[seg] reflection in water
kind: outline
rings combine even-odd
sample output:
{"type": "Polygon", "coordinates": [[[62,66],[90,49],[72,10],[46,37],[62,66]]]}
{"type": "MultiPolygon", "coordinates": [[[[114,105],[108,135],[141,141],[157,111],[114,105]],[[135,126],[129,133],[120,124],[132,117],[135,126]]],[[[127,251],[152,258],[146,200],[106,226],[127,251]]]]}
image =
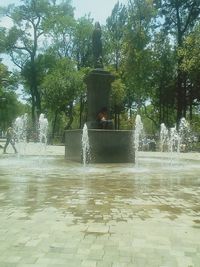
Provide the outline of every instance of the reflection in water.
{"type": "MultiPolygon", "coordinates": [[[[47,156],[43,155],[37,156],[31,149],[31,153],[25,157],[16,157],[11,154],[5,155],[0,155],[0,240],[0,266],[66,266],[66,261],[68,267],[77,266],[105,266],[120,267],[145,266],[152,267],[159,266],[194,267],[199,266],[200,258],[199,232],[200,224],[199,216],[200,212],[200,201],[199,154],[181,153],[182,159],[170,166],[168,154],[140,152],[140,167],[130,164],[108,164],[86,165],[64,161],[63,156],[47,156]]],[[[48,146],[46,151],[52,151],[48,146]]],[[[59,155],[59,151],[54,148],[53,152],[57,151],[59,155]]]]}
{"type": "Polygon", "coordinates": [[[112,220],[121,221],[127,221],[137,217],[143,220],[154,217],[158,213],[167,218],[173,220],[183,213],[192,217],[198,209],[196,206],[200,199],[200,191],[199,166],[198,162],[190,161],[189,163],[183,160],[181,165],[171,167],[156,158],[141,158],[141,168],[136,168],[130,164],[109,164],[89,165],[85,168],[80,164],[72,163],[64,161],[62,156],[53,156],[45,157],[43,161],[36,156],[31,156],[23,158],[5,157],[1,158],[0,165],[1,174],[0,181],[0,188],[1,208],[10,208],[17,207],[23,209],[27,217],[33,214],[50,207],[55,208],[67,216],[73,216],[73,222],[85,222],[89,221],[102,222],[107,222],[112,220]]]}

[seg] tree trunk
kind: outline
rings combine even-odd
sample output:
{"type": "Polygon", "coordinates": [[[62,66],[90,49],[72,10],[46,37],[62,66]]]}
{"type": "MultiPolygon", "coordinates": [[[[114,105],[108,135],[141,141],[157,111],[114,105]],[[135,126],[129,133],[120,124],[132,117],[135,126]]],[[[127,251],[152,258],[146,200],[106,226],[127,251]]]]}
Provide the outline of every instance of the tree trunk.
{"type": "Polygon", "coordinates": [[[79,122],[79,127],[81,130],[82,126],[82,115],[84,107],[83,96],[81,93],[80,102],[80,107],[79,122]]]}
{"type": "Polygon", "coordinates": [[[177,83],[177,122],[178,124],[180,120],[183,116],[184,118],[184,100],[185,102],[184,95],[184,89],[182,85],[183,81],[182,76],[182,74],[180,70],[178,70],[177,83]]]}
{"type": "Polygon", "coordinates": [[[117,130],[121,129],[120,128],[120,116],[121,115],[117,114],[117,130]]]}
{"type": "Polygon", "coordinates": [[[55,136],[56,122],[57,122],[58,111],[56,110],[53,123],[52,132],[51,142],[53,145],[53,141],[55,136]]]}
{"type": "Polygon", "coordinates": [[[115,111],[114,118],[114,127],[116,131],[117,128],[117,115],[115,111]]]}

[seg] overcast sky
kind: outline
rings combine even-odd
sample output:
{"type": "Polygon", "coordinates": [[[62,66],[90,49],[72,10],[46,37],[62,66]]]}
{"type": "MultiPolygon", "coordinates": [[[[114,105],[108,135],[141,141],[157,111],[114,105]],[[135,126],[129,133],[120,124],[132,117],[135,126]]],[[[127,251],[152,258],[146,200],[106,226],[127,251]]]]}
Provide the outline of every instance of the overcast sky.
{"type": "MultiPolygon", "coordinates": [[[[111,15],[112,10],[114,6],[118,1],[118,0],[71,0],[72,6],[75,7],[75,17],[78,18],[85,15],[86,14],[90,13],[91,14],[91,18],[94,18],[94,21],[98,21],[102,24],[105,24],[107,17],[111,15]]],[[[13,3],[16,4],[20,4],[20,0],[1,0],[0,2],[0,6],[6,6],[13,3]]],[[[119,0],[119,2],[122,3],[126,3],[129,1],[127,0],[119,0]]]]}
{"type": "MultiPolygon", "coordinates": [[[[76,8],[75,13],[75,17],[77,18],[89,13],[90,11],[91,15],[91,18],[94,18],[95,21],[99,21],[101,24],[105,24],[107,17],[111,15],[112,10],[114,7],[114,5],[119,1],[117,0],[72,0],[72,5],[76,8]]],[[[129,1],[127,0],[121,0],[118,2],[122,3],[126,3],[129,1]]]]}

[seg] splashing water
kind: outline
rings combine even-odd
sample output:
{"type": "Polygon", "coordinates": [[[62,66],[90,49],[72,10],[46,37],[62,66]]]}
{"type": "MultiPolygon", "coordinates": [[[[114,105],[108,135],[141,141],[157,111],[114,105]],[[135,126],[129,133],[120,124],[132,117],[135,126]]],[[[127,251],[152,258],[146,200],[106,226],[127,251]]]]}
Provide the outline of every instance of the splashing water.
{"type": "Polygon", "coordinates": [[[164,123],[161,124],[160,133],[160,151],[163,152],[166,150],[168,142],[169,134],[169,132],[167,128],[164,123]]]}
{"type": "Polygon", "coordinates": [[[25,114],[19,117],[17,117],[14,123],[14,129],[16,137],[17,147],[18,153],[20,154],[24,154],[26,149],[27,141],[27,136],[28,120],[28,116],[26,112],[25,114]]]}
{"type": "Polygon", "coordinates": [[[23,141],[25,142],[26,141],[27,133],[27,126],[28,118],[26,112],[25,114],[19,117],[17,117],[14,123],[14,128],[16,135],[17,140],[18,142],[23,141]]]}
{"type": "Polygon", "coordinates": [[[189,124],[185,118],[182,118],[180,121],[178,128],[175,126],[171,128],[168,130],[164,123],[161,124],[160,133],[160,151],[162,152],[166,150],[165,147],[167,147],[167,151],[171,153],[174,152],[180,152],[185,147],[187,143],[191,141],[193,138],[192,133],[191,135],[189,124]]]}
{"type": "Polygon", "coordinates": [[[193,137],[190,130],[189,124],[185,118],[182,118],[179,123],[178,128],[175,126],[171,128],[168,130],[164,124],[164,123],[161,124],[160,137],[160,151],[162,152],[166,151],[170,153],[170,157],[171,165],[173,164],[175,159],[179,160],[180,156],[180,152],[185,152],[189,143],[193,141],[193,137]]]}
{"type": "Polygon", "coordinates": [[[85,167],[88,162],[90,158],[90,147],[89,142],[88,129],[86,124],[84,124],[82,136],[82,152],[83,160],[83,164],[85,167]]]}
{"type": "Polygon", "coordinates": [[[136,166],[138,166],[138,162],[139,158],[138,155],[140,142],[140,138],[143,131],[143,123],[142,123],[140,115],[137,115],[136,118],[135,124],[134,139],[135,156],[135,160],[136,166]]]}
{"type": "Polygon", "coordinates": [[[177,130],[176,127],[172,127],[171,129],[170,127],[169,138],[169,152],[178,152],[179,150],[179,145],[178,147],[179,141],[179,135],[177,130]]]}
{"type": "Polygon", "coordinates": [[[48,121],[46,117],[45,119],[45,115],[42,113],[41,112],[39,119],[39,129],[38,127],[39,133],[39,141],[40,143],[45,145],[46,147],[47,142],[48,126],[48,121]]]}
{"type": "Polygon", "coordinates": [[[179,150],[185,151],[186,149],[187,144],[191,141],[193,140],[192,135],[190,131],[190,127],[189,124],[185,118],[181,118],[179,125],[178,134],[179,132],[179,150]]]}

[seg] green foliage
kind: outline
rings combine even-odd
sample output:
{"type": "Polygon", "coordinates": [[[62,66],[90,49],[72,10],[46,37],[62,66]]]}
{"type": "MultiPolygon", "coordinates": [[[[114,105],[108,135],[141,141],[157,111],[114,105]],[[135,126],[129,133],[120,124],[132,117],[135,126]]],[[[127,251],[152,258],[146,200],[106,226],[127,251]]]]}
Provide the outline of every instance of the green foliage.
{"type": "Polygon", "coordinates": [[[74,49],[73,54],[75,59],[77,63],[77,68],[79,69],[85,67],[91,67],[92,65],[93,60],[92,55],[92,34],[93,28],[92,21],[89,16],[88,18],[83,16],[82,18],[78,19],[75,26],[74,33],[74,40],[73,38],[74,45],[74,49]]]}
{"type": "MultiPolygon", "coordinates": [[[[197,23],[200,15],[200,5],[199,1],[185,0],[177,0],[173,1],[169,0],[163,0],[160,9],[160,11],[163,16],[164,22],[163,27],[165,32],[173,36],[173,40],[176,47],[176,52],[183,47],[184,40],[187,36],[193,29],[197,23]]],[[[187,108],[191,106],[191,102],[187,101],[187,93],[188,89],[186,84],[187,82],[187,78],[184,72],[181,68],[183,57],[178,56],[176,62],[177,72],[175,93],[176,97],[177,115],[177,123],[181,118],[186,116],[187,108]]]]}
{"type": "Polygon", "coordinates": [[[1,96],[0,99],[0,128],[4,130],[4,131],[6,130],[8,126],[12,125],[13,121],[16,119],[17,115],[21,114],[21,113],[23,109],[23,104],[20,103],[17,99],[17,95],[13,92],[12,91],[10,92],[5,91],[1,96]]]}
{"type": "Polygon", "coordinates": [[[54,136],[55,129],[55,125],[58,117],[63,113],[66,117],[66,129],[70,128],[74,118],[74,106],[82,90],[84,90],[83,79],[83,72],[77,71],[76,66],[70,59],[65,58],[57,61],[55,65],[44,78],[42,85],[42,91],[44,102],[43,102],[45,109],[49,109],[53,112],[55,117],[54,122],[53,131],[52,135],[54,136]]]}
{"type": "MultiPolygon", "coordinates": [[[[191,108],[192,105],[197,105],[198,102],[199,104],[200,98],[200,74],[199,76],[200,70],[200,49],[199,45],[200,41],[200,24],[199,24],[195,27],[194,31],[189,34],[188,35],[185,39],[182,46],[178,51],[178,55],[181,60],[182,58],[180,67],[182,71],[187,77],[187,104],[190,105],[190,113],[192,113],[191,108]]],[[[190,119],[192,116],[192,114],[190,114],[190,119]]]]}
{"type": "Polygon", "coordinates": [[[22,111],[23,107],[23,105],[17,100],[17,96],[15,92],[14,92],[16,81],[15,77],[9,72],[6,66],[1,63],[0,64],[0,129],[5,131],[8,126],[11,125],[14,120],[18,114],[22,111]]]}
{"type": "Polygon", "coordinates": [[[125,81],[127,92],[127,101],[128,107],[132,107],[135,102],[136,109],[140,109],[141,107],[149,97],[150,91],[149,93],[152,73],[152,52],[150,48],[150,35],[152,27],[153,27],[154,9],[152,2],[144,0],[142,1],[129,1],[128,14],[129,14],[128,21],[125,43],[124,48],[124,73],[125,81]]]}
{"type": "Polygon", "coordinates": [[[51,38],[51,44],[47,47],[51,54],[52,53],[60,57],[60,58],[65,57],[71,57],[73,52],[73,41],[76,22],[74,18],[73,9],[69,0],[67,0],[60,2],[56,3],[50,7],[49,12],[45,18],[43,22],[42,26],[47,36],[51,38]]]}
{"type": "MultiPolygon", "coordinates": [[[[153,73],[151,82],[152,86],[151,97],[151,102],[154,106],[154,110],[157,110],[156,118],[152,113],[147,114],[150,116],[159,124],[164,123],[169,126],[172,123],[170,114],[172,113],[175,108],[175,90],[174,92],[175,84],[175,77],[176,73],[175,62],[175,52],[170,44],[170,39],[162,33],[155,34],[154,41],[152,46],[153,52],[152,57],[153,55],[152,73],[153,73]]],[[[175,121],[172,122],[175,123],[175,121]]]]}
{"type": "Polygon", "coordinates": [[[112,11],[112,12],[111,16],[107,18],[105,30],[103,32],[103,40],[105,53],[104,54],[104,59],[107,64],[112,65],[113,65],[116,71],[118,71],[120,66],[122,54],[122,49],[124,37],[125,29],[125,25],[127,21],[127,11],[124,5],[120,4],[117,2],[112,11]]]}
{"type": "Polygon", "coordinates": [[[71,6],[69,1],[63,1],[57,5],[56,1],[40,0],[36,1],[32,0],[31,1],[23,0],[21,5],[17,6],[12,5],[8,6],[7,14],[13,21],[14,26],[9,31],[7,37],[7,50],[10,54],[14,63],[22,70],[22,75],[25,81],[26,91],[31,95],[32,115],[33,120],[35,120],[35,114],[41,112],[41,103],[40,82],[41,76],[39,71],[40,67],[38,63],[37,55],[41,52],[49,48],[47,41],[50,36],[53,42],[56,40],[55,44],[58,52],[57,55],[62,52],[65,57],[68,50],[65,49],[66,43],[64,42],[70,35],[71,28],[73,23],[73,9],[71,6]]]}
{"type": "Polygon", "coordinates": [[[125,86],[122,82],[120,78],[116,79],[115,80],[112,84],[111,97],[111,106],[114,112],[119,114],[123,110],[125,97],[125,86]]]}
{"type": "MultiPolygon", "coordinates": [[[[39,54],[35,60],[34,65],[36,80],[36,82],[40,91],[40,86],[42,82],[48,71],[54,67],[57,59],[56,59],[55,55],[49,54],[39,54]]],[[[25,92],[29,93],[30,91],[30,85],[32,82],[32,64],[29,60],[24,66],[21,72],[23,78],[24,78],[22,82],[23,82],[25,92]]]]}
{"type": "Polygon", "coordinates": [[[2,27],[0,27],[0,53],[2,53],[6,51],[6,29],[2,27]]]}
{"type": "Polygon", "coordinates": [[[200,39],[200,24],[198,24],[193,31],[189,34],[188,34],[183,43],[183,45],[178,51],[178,56],[182,58],[181,67],[183,71],[191,75],[197,76],[199,76],[198,73],[200,69],[200,45],[199,47],[200,39]]]}
{"type": "Polygon", "coordinates": [[[165,30],[170,32],[170,33],[175,35],[175,39],[176,39],[179,46],[182,42],[182,38],[184,35],[186,33],[194,27],[195,23],[199,16],[200,12],[200,5],[199,1],[187,0],[163,0],[161,5],[160,6],[160,12],[164,19],[164,26],[165,30]]]}
{"type": "Polygon", "coordinates": [[[61,112],[66,112],[69,105],[75,101],[78,95],[80,88],[82,88],[82,82],[81,75],[76,69],[75,64],[71,60],[67,59],[62,59],[57,61],[53,69],[46,75],[42,84],[42,91],[44,95],[44,100],[45,106],[53,110],[61,112]]]}
{"type": "MultiPolygon", "coordinates": [[[[184,0],[130,0],[126,6],[117,2],[102,29],[103,53],[104,67],[114,73],[116,78],[112,85],[111,102],[113,116],[117,125],[123,128],[133,128],[135,112],[141,114],[149,132],[155,133],[162,121],[168,126],[173,126],[177,118],[184,115],[192,120],[197,120],[198,114],[198,106],[200,102],[200,80],[199,76],[200,66],[199,50],[200,36],[199,23],[200,1],[184,0]],[[131,110],[131,119],[127,119],[127,109],[131,110]]],[[[22,0],[19,6],[9,5],[7,9],[1,8],[0,12],[8,15],[13,20],[13,26],[8,30],[0,27],[0,53],[6,53],[10,55],[12,60],[21,70],[21,76],[11,75],[5,67],[0,65],[0,95],[5,94],[14,103],[15,95],[11,89],[16,86],[16,81],[23,84],[25,93],[28,94],[33,113],[48,111],[49,119],[52,123],[52,128],[56,128],[60,134],[62,127],[81,127],[86,119],[87,108],[86,89],[83,78],[93,65],[92,44],[93,20],[89,15],[75,20],[74,15],[74,10],[69,0],[60,1],[40,0],[22,0]]],[[[16,107],[22,110],[16,99],[16,107]]]]}

